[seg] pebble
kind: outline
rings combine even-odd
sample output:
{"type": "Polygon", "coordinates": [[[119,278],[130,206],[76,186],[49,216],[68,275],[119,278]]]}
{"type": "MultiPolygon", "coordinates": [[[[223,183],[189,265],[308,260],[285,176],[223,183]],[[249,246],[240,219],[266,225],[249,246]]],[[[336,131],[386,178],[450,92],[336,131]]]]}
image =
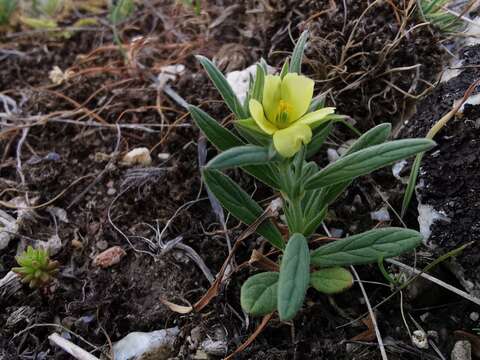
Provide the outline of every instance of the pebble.
{"type": "Polygon", "coordinates": [[[474,312],[470,313],[470,316],[469,316],[471,320],[475,322],[479,320],[480,316],[478,312],[474,312]]]}
{"type": "Polygon", "coordinates": [[[114,246],[99,254],[94,258],[93,263],[95,265],[103,268],[107,268],[119,263],[122,258],[127,254],[120,246],[114,246]]]}
{"type": "Polygon", "coordinates": [[[147,166],[151,165],[152,161],[149,149],[145,147],[139,147],[141,148],[136,148],[130,151],[123,157],[121,162],[123,165],[132,166],[136,165],[147,166]]]}
{"type": "Polygon", "coordinates": [[[109,188],[107,191],[107,195],[112,196],[116,194],[116,189],[114,188],[109,188]]]}
{"type": "Polygon", "coordinates": [[[415,330],[412,335],[412,342],[417,348],[422,349],[428,349],[429,345],[428,342],[427,335],[424,331],[420,330],[415,330]]]}
{"type": "Polygon", "coordinates": [[[465,340],[461,340],[456,342],[453,349],[451,353],[451,360],[471,360],[472,358],[472,350],[470,342],[465,340]]]}
{"type": "Polygon", "coordinates": [[[101,240],[97,242],[96,243],[97,250],[98,249],[102,251],[108,248],[108,242],[105,240],[101,240]]]}

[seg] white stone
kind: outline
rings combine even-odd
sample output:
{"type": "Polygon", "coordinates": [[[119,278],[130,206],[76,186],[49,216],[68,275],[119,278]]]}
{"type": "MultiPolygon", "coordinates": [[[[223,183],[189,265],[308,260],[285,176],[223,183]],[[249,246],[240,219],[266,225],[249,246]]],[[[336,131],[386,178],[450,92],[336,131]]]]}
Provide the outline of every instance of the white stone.
{"type": "Polygon", "coordinates": [[[469,316],[471,320],[475,322],[479,320],[480,316],[478,312],[471,312],[469,316]]]}
{"type": "Polygon", "coordinates": [[[404,168],[407,164],[407,160],[402,160],[395,163],[392,168],[392,172],[393,176],[399,180],[404,184],[407,184],[409,179],[409,176],[401,177],[400,174],[404,168]]]}
{"type": "MultiPolygon", "coordinates": [[[[226,79],[235,94],[241,103],[245,101],[249,87],[250,81],[251,78],[255,78],[256,72],[256,64],[250,66],[243,70],[235,71],[230,72],[226,74],[226,79]]],[[[267,70],[269,74],[273,73],[275,69],[272,67],[268,66],[267,70]]]]}
{"type": "Polygon", "coordinates": [[[381,221],[390,221],[391,219],[389,212],[387,207],[382,207],[380,210],[372,212],[370,212],[370,215],[372,220],[381,221]]]}
{"type": "Polygon", "coordinates": [[[472,351],[470,342],[465,340],[461,340],[456,342],[453,349],[451,353],[451,360],[471,360],[472,358],[472,351]]]}
{"type": "Polygon", "coordinates": [[[171,357],[172,349],[175,341],[180,331],[178,327],[154,331],[149,333],[141,332],[134,332],[130,333],[113,345],[113,351],[115,360],[144,360],[149,359],[166,360],[171,357]]]}
{"type": "Polygon", "coordinates": [[[423,236],[423,241],[425,245],[428,245],[428,240],[431,234],[431,227],[435,221],[450,221],[450,220],[443,211],[438,211],[434,209],[431,205],[419,203],[418,206],[418,214],[419,212],[418,220],[420,228],[420,232],[423,236]]]}
{"type": "Polygon", "coordinates": [[[121,162],[125,165],[130,166],[136,165],[147,166],[151,165],[152,160],[151,157],[149,149],[145,147],[139,147],[141,148],[136,148],[130,151],[123,157],[121,162]]]}
{"type": "Polygon", "coordinates": [[[412,342],[417,348],[422,349],[428,349],[429,346],[428,341],[427,335],[424,331],[420,330],[415,330],[412,335],[412,342]]]}
{"type": "Polygon", "coordinates": [[[332,148],[328,148],[327,151],[327,156],[329,163],[332,163],[336,161],[340,158],[340,154],[336,150],[332,148]]]}

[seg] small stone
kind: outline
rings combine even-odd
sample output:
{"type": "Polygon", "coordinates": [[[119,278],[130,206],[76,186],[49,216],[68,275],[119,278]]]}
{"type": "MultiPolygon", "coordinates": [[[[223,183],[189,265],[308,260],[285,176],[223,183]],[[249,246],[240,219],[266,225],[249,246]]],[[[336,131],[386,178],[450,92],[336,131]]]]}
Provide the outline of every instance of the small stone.
{"type": "Polygon", "coordinates": [[[116,264],[120,262],[121,258],[123,258],[127,253],[119,246],[115,246],[106,250],[99,254],[94,258],[93,263],[95,265],[103,268],[107,268],[116,264]]]}
{"type": "Polygon", "coordinates": [[[159,160],[163,160],[164,161],[169,159],[171,155],[170,153],[159,153],[157,156],[159,160]]]}
{"type": "Polygon", "coordinates": [[[428,349],[429,345],[428,342],[427,335],[424,331],[420,330],[415,330],[412,335],[412,342],[417,348],[422,349],[428,349]]]}
{"type": "Polygon", "coordinates": [[[222,340],[215,340],[207,339],[202,342],[201,347],[205,352],[206,354],[210,355],[219,356],[223,356],[227,353],[228,347],[227,342],[222,340]]]}
{"type": "Polygon", "coordinates": [[[107,193],[107,195],[112,196],[116,194],[116,189],[114,188],[108,188],[107,193]]]}
{"type": "Polygon", "coordinates": [[[340,156],[336,150],[331,148],[327,149],[327,155],[329,163],[333,163],[334,162],[340,158],[340,156]]]}
{"type": "Polygon", "coordinates": [[[471,312],[469,316],[471,320],[475,322],[479,320],[480,316],[478,312],[471,312]]]}
{"type": "Polygon", "coordinates": [[[149,149],[144,147],[140,147],[142,148],[136,148],[127,153],[122,159],[121,163],[124,165],[130,166],[139,165],[143,166],[147,166],[151,165],[152,161],[149,149]]]}
{"type": "Polygon", "coordinates": [[[434,340],[437,344],[439,341],[439,335],[437,331],[433,330],[428,330],[427,333],[428,338],[434,340]]]}
{"type": "Polygon", "coordinates": [[[108,242],[105,240],[101,240],[97,242],[96,243],[97,250],[98,249],[102,251],[108,248],[108,242]]]}
{"type": "Polygon", "coordinates": [[[80,240],[76,239],[72,239],[71,242],[71,246],[75,249],[79,250],[83,248],[83,244],[80,240]]]}
{"type": "Polygon", "coordinates": [[[387,207],[382,207],[380,210],[372,212],[370,212],[370,216],[372,220],[374,220],[384,222],[390,221],[391,219],[389,212],[387,207]]]}
{"type": "Polygon", "coordinates": [[[472,350],[470,342],[465,340],[461,340],[456,342],[453,349],[451,353],[451,360],[471,360],[472,358],[472,350]]]}

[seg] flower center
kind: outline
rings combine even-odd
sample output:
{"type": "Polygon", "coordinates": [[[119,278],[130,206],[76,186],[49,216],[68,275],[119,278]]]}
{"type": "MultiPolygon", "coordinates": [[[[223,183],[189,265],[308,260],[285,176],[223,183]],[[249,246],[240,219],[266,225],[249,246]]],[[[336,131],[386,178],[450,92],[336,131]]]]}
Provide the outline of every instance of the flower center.
{"type": "Polygon", "coordinates": [[[288,127],[289,123],[288,119],[288,115],[291,110],[292,106],[286,101],[284,100],[280,100],[278,106],[278,112],[276,117],[275,120],[276,125],[280,128],[284,128],[288,127]]]}

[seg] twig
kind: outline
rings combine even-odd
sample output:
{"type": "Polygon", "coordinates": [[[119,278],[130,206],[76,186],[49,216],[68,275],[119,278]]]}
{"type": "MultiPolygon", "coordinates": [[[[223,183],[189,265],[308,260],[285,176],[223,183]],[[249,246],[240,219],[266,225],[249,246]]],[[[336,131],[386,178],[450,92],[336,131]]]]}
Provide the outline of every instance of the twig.
{"type": "Polygon", "coordinates": [[[101,360],[95,356],[94,356],[70,341],[62,337],[56,333],[53,333],[47,337],[51,342],[61,348],[66,352],[73,356],[75,358],[79,360],[101,360]]]}
{"type": "Polygon", "coordinates": [[[378,327],[375,315],[372,308],[368,297],[364,287],[359,276],[354,267],[355,266],[350,266],[350,268],[352,272],[357,280],[361,290],[366,303],[375,332],[380,350],[381,355],[383,360],[388,360],[387,354],[386,353],[384,344],[378,327]]]}
{"type": "Polygon", "coordinates": [[[24,128],[22,131],[22,135],[17,145],[16,152],[16,169],[21,181],[22,186],[25,186],[25,177],[23,173],[22,168],[21,153],[23,144],[25,141],[29,131],[29,128],[24,128]]]}

